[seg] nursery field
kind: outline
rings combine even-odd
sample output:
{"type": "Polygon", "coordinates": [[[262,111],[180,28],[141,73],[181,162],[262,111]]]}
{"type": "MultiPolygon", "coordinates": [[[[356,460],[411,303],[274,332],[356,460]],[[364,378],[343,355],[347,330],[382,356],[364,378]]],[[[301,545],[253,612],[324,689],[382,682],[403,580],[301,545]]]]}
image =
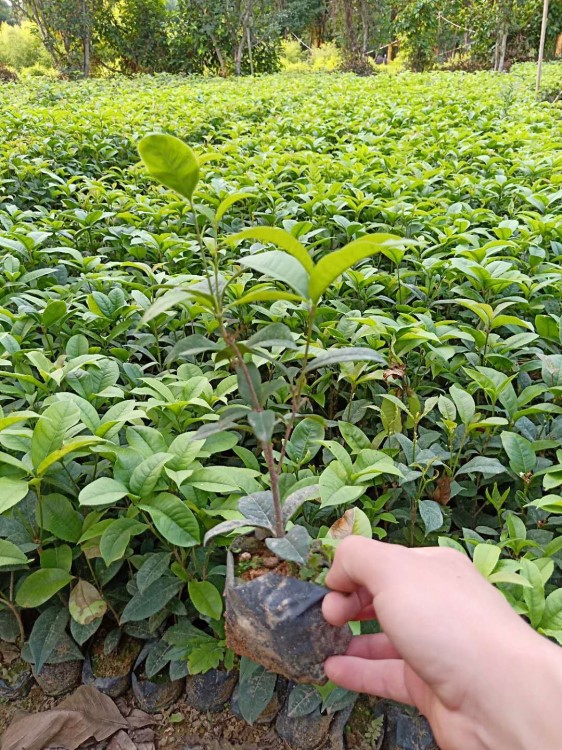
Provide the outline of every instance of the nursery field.
{"type": "MultiPolygon", "coordinates": [[[[248,582],[271,569],[321,583],[337,541],[350,532],[409,545],[445,545],[472,556],[477,567],[538,631],[562,643],[562,105],[534,99],[533,67],[515,66],[510,74],[294,75],[243,80],[193,79],[165,76],[76,82],[37,81],[0,87],[0,678],[17,685],[29,665],[46,692],[76,687],[85,657],[93,679],[113,677],[105,662],[135,667],[135,694],[142,709],[163,709],[187,689],[195,708],[203,688],[223,702],[230,698],[239,669],[236,710],[251,724],[278,701],[277,734],[291,745],[291,721],[314,721],[325,734],[357,696],[333,687],[293,686],[226,647],[223,596],[228,548],[239,533],[258,527],[259,553],[237,540],[236,572],[248,582]],[[151,139],[139,141],[153,131],[172,134],[191,146],[196,157],[175,140],[151,139]]],[[[383,734],[381,714],[373,715],[359,749],[379,747],[383,734]]],[[[546,66],[545,83],[556,94],[562,87],[562,65],[546,66]]]]}

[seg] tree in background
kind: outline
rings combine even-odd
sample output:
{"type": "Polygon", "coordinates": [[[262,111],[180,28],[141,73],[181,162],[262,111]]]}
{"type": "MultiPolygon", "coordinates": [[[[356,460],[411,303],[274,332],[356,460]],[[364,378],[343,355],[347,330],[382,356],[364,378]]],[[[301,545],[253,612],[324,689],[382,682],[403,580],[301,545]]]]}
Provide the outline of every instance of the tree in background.
{"type": "Polygon", "coordinates": [[[0,0],[0,23],[6,23],[12,25],[16,22],[13,16],[12,7],[6,0],[0,0]]]}
{"type": "Polygon", "coordinates": [[[434,0],[407,0],[398,11],[395,28],[401,44],[401,49],[410,68],[414,71],[422,71],[431,68],[437,60],[437,44],[439,28],[439,12],[436,7],[434,0]]]}
{"type": "MultiPolygon", "coordinates": [[[[33,21],[55,67],[67,73],[79,72],[86,76],[100,66],[127,73],[167,71],[179,73],[210,73],[223,75],[270,72],[278,68],[280,41],[288,37],[299,41],[303,49],[334,41],[340,46],[346,68],[358,72],[371,72],[371,58],[385,51],[398,37],[403,60],[413,71],[425,70],[462,52],[471,65],[491,66],[500,71],[512,60],[528,59],[536,54],[541,22],[542,0],[14,0],[11,10],[5,0],[0,0],[0,14],[6,17],[10,9],[16,19],[25,18],[33,21]]],[[[562,1],[551,3],[547,54],[554,54],[556,35],[562,31],[562,1]]]]}

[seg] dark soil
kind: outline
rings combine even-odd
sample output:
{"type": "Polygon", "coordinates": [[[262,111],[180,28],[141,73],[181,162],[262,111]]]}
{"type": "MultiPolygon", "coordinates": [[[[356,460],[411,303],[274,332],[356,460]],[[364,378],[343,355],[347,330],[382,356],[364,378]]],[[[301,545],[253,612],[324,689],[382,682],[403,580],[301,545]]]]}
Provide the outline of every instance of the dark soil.
{"type": "Polygon", "coordinates": [[[136,659],[140,652],[141,644],[130,636],[125,636],[120,640],[119,647],[107,655],[104,651],[104,638],[97,639],[92,648],[91,653],[91,658],[93,671],[96,677],[107,678],[118,676],[125,674],[131,670],[136,659]]]}
{"type": "Polygon", "coordinates": [[[19,649],[11,644],[3,643],[0,649],[0,678],[8,683],[12,683],[18,676],[24,672],[29,671],[29,665],[21,659],[19,649]]]}
{"type": "MultiPolygon", "coordinates": [[[[156,722],[156,750],[185,750],[189,748],[206,750],[286,750],[286,745],[279,739],[271,726],[256,725],[251,727],[232,713],[229,707],[219,713],[210,714],[197,711],[182,699],[169,709],[155,716],[156,722]]],[[[369,750],[376,745],[368,740],[373,729],[372,699],[362,698],[357,705],[346,730],[348,750],[369,750]]],[[[0,704],[0,737],[17,711],[33,713],[54,708],[62,698],[46,697],[35,684],[27,698],[7,704],[0,704]]],[[[128,712],[128,707],[134,706],[134,699],[130,691],[124,696],[115,700],[124,714],[128,712]]]]}
{"type": "Polygon", "coordinates": [[[232,551],[235,557],[235,575],[242,580],[251,581],[273,571],[284,576],[299,577],[299,567],[294,563],[280,560],[275,554],[268,549],[264,541],[258,540],[253,537],[240,537],[232,546],[232,551]]]}

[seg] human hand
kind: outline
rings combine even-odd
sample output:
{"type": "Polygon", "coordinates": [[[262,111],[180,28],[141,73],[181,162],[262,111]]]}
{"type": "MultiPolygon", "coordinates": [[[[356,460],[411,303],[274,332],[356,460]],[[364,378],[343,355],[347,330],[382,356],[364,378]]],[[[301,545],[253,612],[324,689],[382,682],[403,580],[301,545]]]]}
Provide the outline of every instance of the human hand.
{"type": "Polygon", "coordinates": [[[329,679],[343,687],[416,706],[428,719],[441,750],[553,750],[562,746],[562,720],[557,706],[562,689],[562,650],[534,632],[512,609],[503,596],[482,577],[467,557],[453,550],[441,548],[407,548],[350,536],[339,545],[326,583],[333,591],[323,600],[324,619],[338,626],[353,620],[377,619],[384,633],[354,637],[346,655],[328,658],[324,668],[329,679]]]}

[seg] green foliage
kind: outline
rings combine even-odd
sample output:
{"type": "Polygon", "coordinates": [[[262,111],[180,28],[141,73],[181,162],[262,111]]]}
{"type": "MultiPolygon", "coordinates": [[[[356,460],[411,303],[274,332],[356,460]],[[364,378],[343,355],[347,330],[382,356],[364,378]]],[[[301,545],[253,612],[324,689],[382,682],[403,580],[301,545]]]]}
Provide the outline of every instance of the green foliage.
{"type": "MultiPolygon", "coordinates": [[[[473,555],[476,566],[540,632],[561,641],[560,519],[562,475],[561,235],[558,106],[533,100],[533,71],[518,67],[508,102],[504,75],[404,74],[359,81],[348,75],[272,77],[234,83],[159,76],[74,83],[35,80],[0,91],[0,247],[0,600],[40,666],[61,642],[75,655],[101,625],[151,641],[147,670],[174,675],[232,665],[221,620],[226,548],[235,536],[260,527],[273,553],[302,565],[319,580],[338,540],[349,531],[411,545],[444,543],[473,555]],[[139,162],[136,148],[143,135],[165,147],[141,152],[153,176],[139,162]],[[147,135],[160,126],[178,137],[147,135]]],[[[330,710],[344,697],[302,697],[309,710],[330,710]]],[[[545,78],[559,75],[547,65],[545,78]]]]}
{"type": "Polygon", "coordinates": [[[0,16],[0,64],[8,65],[19,71],[39,65],[48,69],[51,64],[51,60],[39,37],[37,29],[33,23],[26,21],[19,26],[13,26],[2,22],[0,16]]]}

